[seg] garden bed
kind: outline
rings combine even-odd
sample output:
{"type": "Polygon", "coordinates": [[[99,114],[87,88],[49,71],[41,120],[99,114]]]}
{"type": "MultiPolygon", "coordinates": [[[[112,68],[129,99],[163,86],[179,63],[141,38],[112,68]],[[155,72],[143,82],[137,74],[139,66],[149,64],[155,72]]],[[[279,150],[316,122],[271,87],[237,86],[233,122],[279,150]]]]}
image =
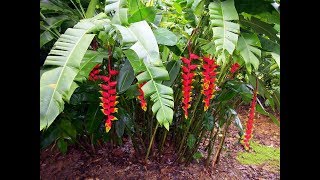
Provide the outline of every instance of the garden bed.
{"type": "MultiPolygon", "coordinates": [[[[243,165],[236,159],[240,152],[244,152],[244,149],[238,141],[239,137],[237,128],[233,123],[229,130],[226,140],[225,147],[222,152],[220,162],[213,168],[205,168],[203,159],[196,163],[195,159],[188,167],[174,163],[175,157],[171,156],[173,148],[167,146],[165,151],[159,159],[153,159],[153,155],[146,164],[142,161],[145,157],[136,157],[130,140],[124,139],[124,146],[112,148],[109,143],[95,148],[96,153],[87,153],[79,147],[71,146],[66,155],[63,155],[55,148],[50,147],[42,151],[40,157],[40,171],[41,179],[280,179],[280,174],[279,163],[270,163],[267,161],[257,165],[243,165]]],[[[280,148],[280,128],[273,123],[268,117],[257,113],[255,124],[253,141],[262,145],[276,148],[280,148]]],[[[248,112],[241,108],[239,116],[244,126],[245,120],[248,112]]]]}

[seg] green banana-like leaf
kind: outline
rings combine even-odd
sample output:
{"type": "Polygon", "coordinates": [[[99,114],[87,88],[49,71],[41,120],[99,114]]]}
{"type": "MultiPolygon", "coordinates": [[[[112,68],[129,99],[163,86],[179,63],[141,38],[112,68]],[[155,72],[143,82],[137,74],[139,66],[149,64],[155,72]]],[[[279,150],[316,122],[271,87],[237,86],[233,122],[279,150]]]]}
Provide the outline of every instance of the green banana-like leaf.
{"type": "Polygon", "coordinates": [[[253,65],[254,69],[257,70],[258,70],[259,64],[259,59],[257,59],[261,57],[261,50],[257,48],[260,47],[261,49],[261,45],[258,37],[254,34],[242,33],[240,37],[239,38],[237,46],[237,51],[239,51],[240,55],[243,59],[246,65],[246,67],[249,73],[251,73],[252,70],[251,65],[253,65]]]}
{"type": "Polygon", "coordinates": [[[251,19],[246,19],[242,16],[240,16],[240,20],[241,27],[243,26],[249,29],[251,29],[256,33],[263,34],[269,37],[270,39],[271,40],[280,44],[280,38],[277,36],[278,32],[277,30],[273,28],[273,25],[262,21],[257,18],[253,17],[249,18],[251,19]]]}
{"type": "Polygon", "coordinates": [[[135,43],[127,50],[125,50],[125,54],[129,60],[134,70],[135,74],[139,74],[136,76],[139,82],[146,82],[142,89],[146,98],[149,97],[154,103],[152,107],[152,110],[155,115],[160,125],[162,125],[168,130],[173,118],[173,112],[172,108],[174,107],[173,96],[173,89],[160,83],[161,81],[170,79],[168,72],[161,61],[158,47],[156,39],[150,27],[146,21],[142,21],[131,24],[129,28],[124,27],[119,25],[114,25],[120,33],[122,37],[122,42],[129,44],[135,43]]]}
{"type": "Polygon", "coordinates": [[[234,5],[234,0],[228,0],[221,2],[217,0],[209,4],[209,8],[210,22],[212,27],[213,33],[213,39],[215,46],[218,58],[218,63],[225,62],[226,58],[226,50],[231,56],[235,49],[238,39],[238,34],[240,31],[240,25],[234,21],[239,20],[239,17],[234,5]]]}
{"type": "Polygon", "coordinates": [[[92,18],[83,20],[78,23],[72,28],[67,29],[65,33],[61,35],[61,36],[54,45],[44,63],[44,68],[45,72],[42,75],[40,81],[40,131],[45,128],[50,126],[55,119],[64,109],[64,101],[69,101],[70,97],[77,86],[74,81],[75,78],[79,71],[81,61],[86,52],[87,49],[95,35],[93,34],[86,34],[102,27],[101,25],[109,21],[102,19],[107,17],[103,12],[92,18]]]}
{"type": "Polygon", "coordinates": [[[107,58],[108,56],[108,54],[104,52],[100,52],[96,51],[87,50],[81,62],[78,74],[77,75],[75,78],[75,81],[82,82],[86,81],[90,73],[94,66],[98,65],[97,64],[102,62],[103,58],[107,58]]]}
{"type": "Polygon", "coordinates": [[[126,0],[111,0],[106,2],[110,3],[105,6],[105,13],[108,13],[112,11],[116,11],[115,12],[112,19],[112,23],[117,24],[127,25],[128,23],[128,8],[121,8],[128,3],[127,2],[126,0]]]}

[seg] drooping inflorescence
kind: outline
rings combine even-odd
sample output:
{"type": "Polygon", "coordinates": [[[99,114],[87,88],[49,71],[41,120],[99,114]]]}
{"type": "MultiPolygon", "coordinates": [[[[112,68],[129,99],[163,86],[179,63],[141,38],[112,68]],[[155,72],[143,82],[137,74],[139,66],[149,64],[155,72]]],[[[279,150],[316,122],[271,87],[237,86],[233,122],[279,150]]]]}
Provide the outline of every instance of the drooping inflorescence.
{"type": "Polygon", "coordinates": [[[189,55],[189,59],[184,57],[182,57],[182,63],[183,61],[182,70],[182,96],[183,94],[182,101],[182,109],[184,110],[184,114],[186,119],[188,118],[188,110],[191,105],[190,104],[192,97],[191,98],[192,93],[193,85],[192,87],[193,78],[195,75],[194,71],[197,67],[197,65],[195,64],[191,64],[192,60],[200,58],[196,55],[191,53],[189,55]]]}
{"type": "Polygon", "coordinates": [[[215,59],[213,57],[212,59],[208,57],[203,57],[203,67],[202,65],[203,70],[202,75],[202,82],[203,82],[202,86],[202,90],[201,92],[204,96],[203,103],[204,101],[204,111],[208,111],[206,110],[208,109],[210,104],[210,100],[213,99],[216,86],[215,84],[216,80],[216,68],[219,66],[215,63],[215,59]]]}

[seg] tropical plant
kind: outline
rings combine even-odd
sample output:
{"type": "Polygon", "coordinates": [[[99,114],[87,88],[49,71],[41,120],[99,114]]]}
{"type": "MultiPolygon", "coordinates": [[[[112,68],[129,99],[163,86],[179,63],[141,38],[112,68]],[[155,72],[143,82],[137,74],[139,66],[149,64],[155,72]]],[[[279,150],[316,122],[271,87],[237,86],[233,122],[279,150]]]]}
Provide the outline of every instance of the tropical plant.
{"type": "MultiPolygon", "coordinates": [[[[54,142],[65,153],[68,143],[76,143],[82,147],[88,145],[94,151],[94,146],[102,141],[109,141],[115,144],[121,144],[123,135],[129,136],[137,153],[146,154],[145,159],[147,160],[151,151],[162,153],[166,140],[176,147],[177,161],[189,164],[194,159],[204,158],[203,153],[199,151],[200,144],[209,139],[205,149],[207,153],[206,164],[216,165],[230,125],[233,121],[239,128],[240,137],[245,138],[245,147],[249,149],[252,130],[254,108],[251,108],[250,116],[246,131],[242,130],[242,125],[237,114],[238,106],[249,103],[257,97],[257,111],[268,116],[279,126],[279,122],[272,113],[266,111],[264,105],[270,106],[274,112],[279,112],[280,69],[279,46],[280,42],[279,13],[278,8],[274,8],[271,1],[261,1],[253,3],[242,0],[213,1],[205,0],[166,0],[160,1],[118,0],[104,2],[102,6],[97,0],[91,0],[85,14],[80,10],[70,10],[70,12],[79,12],[84,18],[60,35],[50,51],[41,70],[40,89],[40,125],[42,148],[54,142]],[[93,6],[99,4],[96,16],[93,6]],[[157,144],[158,148],[154,149],[153,144],[157,144]]],[[[67,11],[58,11],[59,8],[51,4],[46,9],[55,9],[62,15],[69,15],[67,11]]]]}

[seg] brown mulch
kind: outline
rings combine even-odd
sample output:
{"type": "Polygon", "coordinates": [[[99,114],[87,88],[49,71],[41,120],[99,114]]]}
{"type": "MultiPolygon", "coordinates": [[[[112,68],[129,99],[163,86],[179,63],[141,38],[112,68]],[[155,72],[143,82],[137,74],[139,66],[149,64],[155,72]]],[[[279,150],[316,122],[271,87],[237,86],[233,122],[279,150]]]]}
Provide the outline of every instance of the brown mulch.
{"type": "MultiPolygon", "coordinates": [[[[137,158],[132,146],[131,141],[124,139],[124,145],[117,148],[111,148],[110,144],[106,144],[96,149],[96,153],[89,154],[81,149],[74,146],[69,147],[67,154],[63,155],[54,148],[50,147],[40,152],[40,173],[41,179],[97,179],[101,180],[118,179],[280,179],[280,170],[276,171],[272,170],[265,164],[259,165],[242,165],[236,159],[237,153],[244,150],[238,142],[239,137],[237,127],[231,124],[219,164],[212,168],[205,169],[203,160],[198,163],[194,161],[187,167],[183,165],[178,165],[173,163],[174,159],[172,155],[164,153],[160,161],[155,160],[149,161],[145,164],[141,161],[143,157],[137,158]]],[[[255,123],[253,140],[265,145],[275,147],[280,147],[280,128],[275,125],[268,117],[258,114],[257,113],[255,123]]],[[[246,109],[241,108],[239,116],[244,126],[247,115],[246,109]]],[[[166,149],[170,152],[170,147],[166,149]]]]}

